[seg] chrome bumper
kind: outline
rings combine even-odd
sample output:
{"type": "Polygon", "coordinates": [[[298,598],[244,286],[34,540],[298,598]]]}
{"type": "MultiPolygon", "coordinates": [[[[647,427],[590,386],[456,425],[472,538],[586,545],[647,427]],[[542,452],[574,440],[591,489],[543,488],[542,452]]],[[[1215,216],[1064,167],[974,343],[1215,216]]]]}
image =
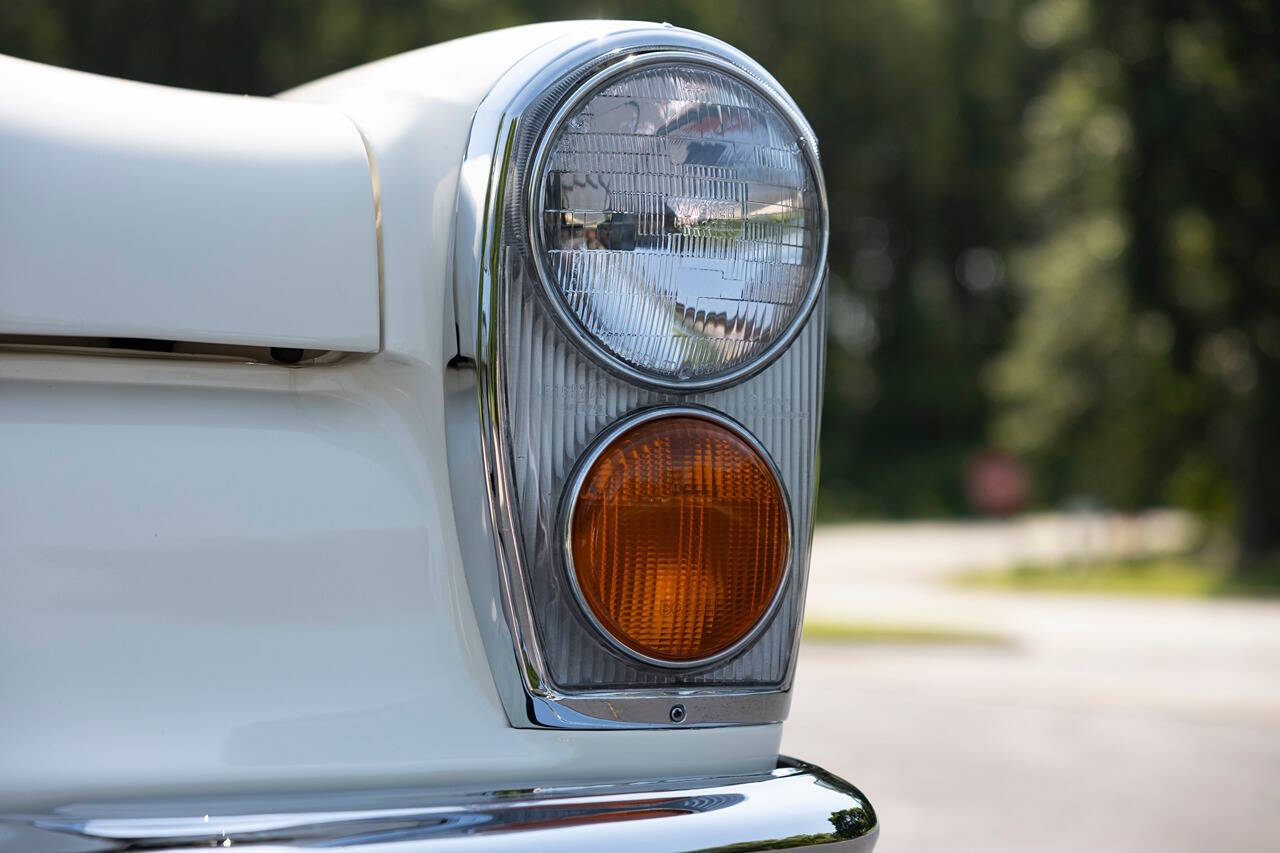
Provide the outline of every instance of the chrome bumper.
{"type": "Polygon", "coordinates": [[[67,806],[45,814],[0,816],[0,851],[52,851],[231,847],[241,844],[267,844],[275,849],[352,848],[377,844],[386,850],[446,849],[505,850],[722,850],[745,851],[820,846],[830,850],[871,852],[879,832],[874,811],[858,789],[819,768],[782,757],[773,772],[754,775],[582,787],[505,790],[458,796],[413,790],[285,796],[192,798],[67,806]]]}

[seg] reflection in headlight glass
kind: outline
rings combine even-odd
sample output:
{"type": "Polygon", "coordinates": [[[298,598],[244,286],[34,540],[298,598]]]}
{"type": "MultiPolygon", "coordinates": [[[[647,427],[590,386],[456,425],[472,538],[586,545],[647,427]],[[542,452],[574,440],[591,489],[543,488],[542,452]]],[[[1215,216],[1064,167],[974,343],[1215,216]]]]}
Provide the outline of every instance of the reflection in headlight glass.
{"type": "Polygon", "coordinates": [[[689,64],[651,66],[611,79],[555,128],[537,185],[547,274],[565,306],[589,337],[632,368],[663,379],[683,380],[716,377],[753,361],[789,329],[813,285],[822,247],[823,211],[814,171],[793,127],[774,104],[751,85],[714,68],[689,64]]]}

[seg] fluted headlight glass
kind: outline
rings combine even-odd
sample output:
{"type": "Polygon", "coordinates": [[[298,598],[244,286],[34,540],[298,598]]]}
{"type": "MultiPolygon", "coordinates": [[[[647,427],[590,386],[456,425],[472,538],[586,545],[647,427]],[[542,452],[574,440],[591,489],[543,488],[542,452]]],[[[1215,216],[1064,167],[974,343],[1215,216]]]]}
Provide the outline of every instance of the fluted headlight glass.
{"type": "Polygon", "coordinates": [[[557,113],[541,143],[533,166],[530,216],[540,271],[554,304],[605,362],[625,375],[661,385],[702,387],[749,373],[778,353],[801,326],[817,295],[826,242],[825,206],[812,142],[789,108],[759,84],[729,66],[709,61],[646,61],[642,58],[619,71],[594,78],[557,113]]]}

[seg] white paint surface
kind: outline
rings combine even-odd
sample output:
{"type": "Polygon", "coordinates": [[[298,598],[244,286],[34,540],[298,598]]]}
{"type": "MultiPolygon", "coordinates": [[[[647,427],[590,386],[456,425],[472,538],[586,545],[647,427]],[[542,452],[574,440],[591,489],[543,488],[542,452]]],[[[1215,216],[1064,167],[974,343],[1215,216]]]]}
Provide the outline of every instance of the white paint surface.
{"type": "MultiPolygon", "coordinates": [[[[589,36],[609,23],[550,24],[489,34],[393,58],[286,94],[297,103],[269,102],[319,126],[335,120],[364,130],[378,168],[383,203],[386,339],[379,354],[308,368],[167,359],[0,353],[0,810],[52,806],[78,800],[220,790],[241,792],[426,785],[465,789],[754,771],[773,766],[781,733],[780,725],[681,731],[555,731],[510,728],[496,692],[462,567],[456,525],[481,526],[485,507],[455,520],[445,435],[444,375],[452,341],[450,264],[457,174],[475,106],[504,69],[539,43],[567,35],[589,36]]],[[[224,316],[241,334],[270,315],[267,304],[227,310],[187,292],[177,307],[201,306],[185,316],[224,316]]],[[[112,304],[95,304],[79,331],[115,314],[112,304]]],[[[193,237],[170,261],[183,264],[202,249],[193,237]]],[[[344,329],[377,325],[353,306],[344,329]]],[[[324,276],[279,285],[314,287],[324,276]]]]}
{"type": "Polygon", "coordinates": [[[134,337],[216,343],[372,352],[380,346],[375,210],[368,158],[356,127],[337,110],[274,100],[187,91],[112,79],[0,56],[0,334],[134,337]]]}
{"type": "Polygon", "coordinates": [[[276,366],[8,353],[0,365],[0,811],[94,799],[214,791],[342,789],[392,785],[427,785],[469,789],[727,772],[770,767],[777,753],[780,726],[681,731],[567,732],[510,728],[495,689],[458,553],[438,401],[440,376],[419,364],[382,359],[300,370],[276,366]]]}

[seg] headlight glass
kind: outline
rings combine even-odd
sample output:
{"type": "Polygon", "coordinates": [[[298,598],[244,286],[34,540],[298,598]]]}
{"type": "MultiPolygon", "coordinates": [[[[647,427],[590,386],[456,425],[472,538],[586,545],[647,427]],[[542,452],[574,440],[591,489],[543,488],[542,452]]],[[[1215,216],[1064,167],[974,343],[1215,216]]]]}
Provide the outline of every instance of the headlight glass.
{"type": "Polygon", "coordinates": [[[789,342],[815,301],[826,244],[825,206],[812,143],[780,100],[730,65],[640,60],[589,82],[556,113],[534,161],[530,216],[539,272],[557,311],[607,366],[629,377],[661,386],[705,387],[737,378],[763,366],[789,342]]]}

